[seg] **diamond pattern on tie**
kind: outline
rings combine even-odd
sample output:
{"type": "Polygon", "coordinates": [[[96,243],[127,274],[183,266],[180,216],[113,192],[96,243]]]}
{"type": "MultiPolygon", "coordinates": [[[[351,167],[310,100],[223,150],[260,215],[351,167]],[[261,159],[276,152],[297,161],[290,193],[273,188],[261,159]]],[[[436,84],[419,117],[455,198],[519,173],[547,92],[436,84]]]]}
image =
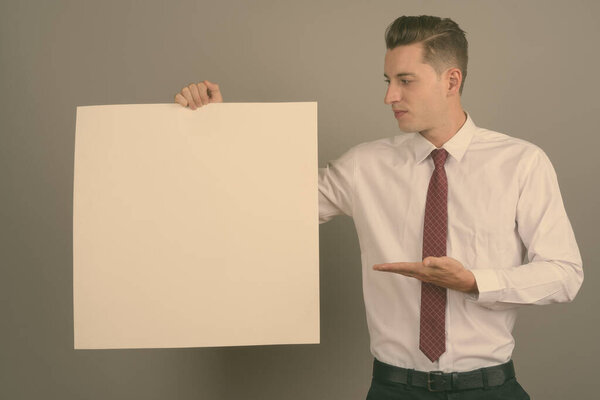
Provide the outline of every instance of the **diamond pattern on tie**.
{"type": "MultiPolygon", "coordinates": [[[[427,195],[424,224],[423,241],[423,258],[430,256],[439,257],[446,255],[447,226],[447,179],[444,166],[447,156],[447,152],[444,148],[433,150],[431,154],[435,168],[430,179],[427,195]]],[[[437,360],[446,350],[445,343],[445,314],[447,289],[427,282],[422,282],[421,293],[420,336],[420,349],[432,362],[437,360]]]]}

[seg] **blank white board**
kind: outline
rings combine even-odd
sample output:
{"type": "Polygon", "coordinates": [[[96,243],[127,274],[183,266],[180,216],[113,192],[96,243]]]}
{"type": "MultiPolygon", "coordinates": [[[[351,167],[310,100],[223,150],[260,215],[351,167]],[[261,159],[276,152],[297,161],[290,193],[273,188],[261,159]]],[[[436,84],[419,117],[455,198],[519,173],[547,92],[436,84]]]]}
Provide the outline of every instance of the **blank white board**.
{"type": "Polygon", "coordinates": [[[285,103],[215,103],[193,110],[174,104],[146,104],[79,106],[76,111],[73,224],[74,349],[198,347],[319,343],[319,304],[317,102],[285,103]]]}

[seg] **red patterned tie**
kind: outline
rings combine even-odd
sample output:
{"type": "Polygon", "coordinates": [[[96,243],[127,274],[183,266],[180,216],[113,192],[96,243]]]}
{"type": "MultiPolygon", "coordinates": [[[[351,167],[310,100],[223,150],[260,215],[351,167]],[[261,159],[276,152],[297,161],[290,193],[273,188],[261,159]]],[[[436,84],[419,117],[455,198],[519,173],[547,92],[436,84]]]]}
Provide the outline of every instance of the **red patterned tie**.
{"type": "MultiPolygon", "coordinates": [[[[423,244],[423,258],[430,256],[439,257],[446,255],[447,222],[447,179],[444,167],[448,152],[444,148],[433,150],[431,154],[434,161],[435,168],[430,180],[427,195],[424,223],[423,244]]],[[[437,360],[446,350],[445,345],[445,327],[446,289],[430,283],[422,282],[421,295],[420,336],[420,349],[432,362],[437,360]]]]}

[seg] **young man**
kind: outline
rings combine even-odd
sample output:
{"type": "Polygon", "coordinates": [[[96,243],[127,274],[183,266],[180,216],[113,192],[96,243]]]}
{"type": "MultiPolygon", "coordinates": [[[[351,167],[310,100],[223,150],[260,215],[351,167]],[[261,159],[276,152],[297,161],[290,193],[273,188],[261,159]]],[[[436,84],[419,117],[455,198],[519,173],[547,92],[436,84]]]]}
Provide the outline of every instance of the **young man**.
{"type": "MultiPolygon", "coordinates": [[[[401,17],[387,27],[384,71],[388,86],[384,103],[390,105],[402,134],[357,145],[319,171],[319,206],[320,224],[341,213],[353,217],[361,247],[364,295],[374,366],[368,400],[401,399],[526,399],[530,398],[516,380],[511,357],[514,346],[512,331],[518,306],[525,304],[543,304],[572,301],[583,281],[582,261],[568,217],[565,212],[554,169],[545,153],[532,143],[476,126],[470,115],[462,109],[460,99],[467,71],[467,42],[464,33],[454,21],[431,16],[401,17]]],[[[186,87],[174,97],[177,103],[195,109],[209,103],[223,101],[218,85],[206,81],[186,87]]]]}

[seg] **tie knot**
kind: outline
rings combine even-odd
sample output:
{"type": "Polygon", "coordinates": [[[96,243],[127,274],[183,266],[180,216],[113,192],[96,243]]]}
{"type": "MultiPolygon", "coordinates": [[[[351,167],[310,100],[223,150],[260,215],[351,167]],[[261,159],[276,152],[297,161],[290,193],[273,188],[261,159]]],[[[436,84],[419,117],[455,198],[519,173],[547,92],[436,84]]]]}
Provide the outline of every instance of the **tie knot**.
{"type": "Polygon", "coordinates": [[[435,167],[436,169],[441,168],[443,168],[444,165],[447,157],[447,151],[443,148],[439,149],[434,149],[431,153],[432,159],[433,157],[435,167]]]}

